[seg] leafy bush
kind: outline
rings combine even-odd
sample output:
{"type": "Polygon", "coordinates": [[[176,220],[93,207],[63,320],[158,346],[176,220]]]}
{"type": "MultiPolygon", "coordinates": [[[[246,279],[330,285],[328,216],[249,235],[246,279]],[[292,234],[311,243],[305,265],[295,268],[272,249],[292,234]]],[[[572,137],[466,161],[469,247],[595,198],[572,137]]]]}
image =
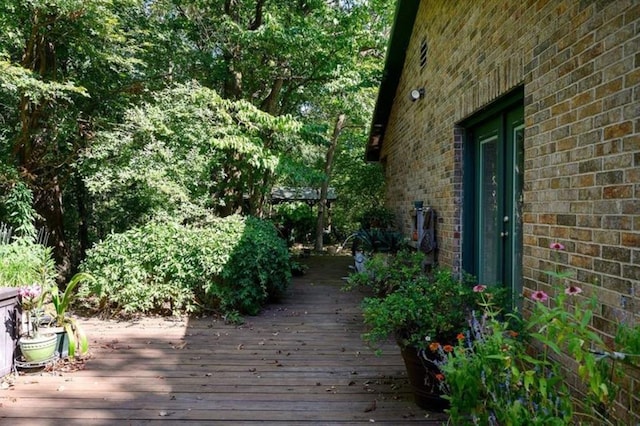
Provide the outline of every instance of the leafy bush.
{"type": "Polygon", "coordinates": [[[367,260],[365,264],[365,271],[354,273],[349,276],[346,284],[343,288],[346,290],[351,290],[355,288],[362,287],[372,290],[374,296],[382,298],[401,287],[406,283],[416,279],[424,274],[424,254],[417,251],[403,250],[394,255],[377,253],[367,260]]]}
{"type": "Polygon", "coordinates": [[[456,336],[465,325],[477,298],[472,289],[474,278],[465,274],[459,277],[450,270],[443,268],[437,268],[427,275],[424,271],[424,262],[426,257],[424,253],[404,250],[394,255],[376,255],[366,262],[366,271],[350,275],[346,289],[361,287],[369,288],[374,295],[364,298],[362,303],[363,317],[368,330],[363,336],[366,341],[374,346],[390,337],[394,337],[401,348],[412,347],[423,349],[432,341],[454,342],[456,336]]]}
{"type": "Polygon", "coordinates": [[[8,177],[4,170],[0,169],[0,188],[6,194],[0,195],[0,221],[7,223],[10,227],[14,227],[17,234],[24,237],[36,237],[36,231],[35,224],[36,213],[33,207],[33,196],[32,192],[25,183],[17,179],[3,183],[2,181],[8,177]]]}
{"type": "Polygon", "coordinates": [[[315,225],[316,217],[312,209],[308,204],[301,202],[279,204],[275,208],[276,212],[272,219],[283,235],[290,243],[297,242],[307,242],[315,232],[315,225]]]}
{"type": "Polygon", "coordinates": [[[432,341],[454,342],[457,334],[465,325],[475,298],[471,290],[472,278],[468,276],[458,279],[450,270],[439,268],[430,275],[418,275],[405,282],[383,297],[366,297],[362,303],[363,317],[368,330],[363,337],[370,344],[375,345],[390,337],[394,337],[401,348],[412,347],[423,349],[432,341]]]}
{"type": "MultiPolygon", "coordinates": [[[[581,287],[567,280],[573,275],[572,271],[564,270],[556,263],[553,269],[542,271],[551,277],[549,294],[542,290],[532,291],[523,302],[529,304],[531,311],[524,319],[515,314],[502,315],[503,308],[495,305],[493,298],[485,295],[486,286],[478,285],[473,288],[481,297],[480,310],[472,318],[468,331],[461,334],[457,345],[444,351],[440,345],[429,348],[439,354],[442,386],[450,403],[449,415],[451,424],[514,425],[567,425],[580,424],[617,425],[614,415],[618,401],[617,390],[627,382],[624,368],[635,369],[630,361],[640,356],[640,328],[622,324],[616,333],[615,350],[590,326],[597,308],[597,294],[584,299],[581,287]]],[[[556,261],[565,246],[555,241],[549,246],[556,261]]]]}
{"type": "Polygon", "coordinates": [[[90,301],[90,306],[105,312],[146,313],[177,313],[212,310],[225,314],[236,311],[255,315],[265,303],[282,295],[290,280],[289,256],[286,245],[278,236],[272,224],[258,219],[231,216],[223,219],[216,219],[204,227],[151,223],[120,234],[113,234],[89,251],[81,269],[93,274],[96,281],[82,285],[79,293],[90,301]]]}
{"type": "Polygon", "coordinates": [[[388,229],[395,227],[395,214],[389,209],[383,206],[374,206],[363,212],[361,216],[358,219],[363,229],[377,228],[388,229]]]}
{"type": "Polygon", "coordinates": [[[376,228],[364,229],[365,228],[359,230],[354,234],[353,247],[356,250],[361,250],[367,253],[376,253],[380,252],[389,253],[395,253],[408,247],[406,240],[400,232],[390,229],[380,229],[376,228]]]}
{"type": "Polygon", "coordinates": [[[225,100],[213,90],[193,82],[154,92],[148,101],[127,110],[120,125],[108,131],[98,132],[92,149],[85,151],[81,169],[87,189],[92,198],[94,211],[101,220],[99,226],[124,232],[121,224],[141,226],[151,219],[160,217],[192,222],[198,220],[212,210],[221,215],[247,208],[254,212],[259,211],[271,188],[270,184],[278,173],[279,158],[283,152],[296,152],[299,123],[286,115],[273,116],[265,113],[248,102],[225,100]],[[243,195],[250,195],[249,203],[244,202],[243,195]]]}
{"type": "Polygon", "coordinates": [[[0,244],[0,286],[18,287],[30,285],[34,283],[40,284],[43,288],[47,288],[55,283],[56,273],[55,263],[52,257],[51,249],[31,241],[31,239],[24,238],[20,238],[9,244],[0,244]]]}

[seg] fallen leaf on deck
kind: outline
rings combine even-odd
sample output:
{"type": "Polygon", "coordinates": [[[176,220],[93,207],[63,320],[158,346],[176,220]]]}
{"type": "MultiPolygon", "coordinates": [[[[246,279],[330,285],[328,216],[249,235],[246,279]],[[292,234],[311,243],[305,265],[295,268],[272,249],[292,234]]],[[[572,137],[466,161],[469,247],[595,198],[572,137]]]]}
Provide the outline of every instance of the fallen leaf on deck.
{"type": "Polygon", "coordinates": [[[364,412],[370,412],[376,410],[376,400],[374,400],[369,406],[364,409],[364,412]]]}

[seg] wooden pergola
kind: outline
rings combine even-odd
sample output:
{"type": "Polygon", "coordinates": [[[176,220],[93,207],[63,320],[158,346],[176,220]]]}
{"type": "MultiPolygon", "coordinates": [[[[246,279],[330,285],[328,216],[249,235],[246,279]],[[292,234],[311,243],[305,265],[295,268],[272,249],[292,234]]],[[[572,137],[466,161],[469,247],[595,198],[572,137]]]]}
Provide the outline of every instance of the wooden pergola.
{"type": "MultiPolygon", "coordinates": [[[[316,204],[320,199],[320,189],[316,188],[302,187],[303,188],[280,187],[275,187],[271,193],[271,200],[272,204],[278,204],[286,202],[302,201],[312,205],[316,204]]],[[[337,196],[334,188],[328,188],[327,202],[329,203],[336,200],[337,196]]]]}
{"type": "MultiPolygon", "coordinates": [[[[300,187],[301,188],[282,187],[275,187],[271,193],[271,204],[275,205],[288,202],[302,202],[306,203],[310,206],[316,205],[320,200],[320,188],[300,187]]],[[[331,232],[332,223],[331,212],[331,205],[337,198],[335,188],[328,188],[327,192],[326,209],[326,214],[325,231],[331,232]]]]}

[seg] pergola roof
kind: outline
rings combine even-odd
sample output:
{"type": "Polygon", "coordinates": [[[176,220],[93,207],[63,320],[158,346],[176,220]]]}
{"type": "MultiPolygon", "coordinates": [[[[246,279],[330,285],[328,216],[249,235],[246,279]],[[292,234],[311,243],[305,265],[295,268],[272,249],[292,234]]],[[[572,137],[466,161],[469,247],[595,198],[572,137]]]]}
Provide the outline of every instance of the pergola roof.
{"type": "MultiPolygon", "coordinates": [[[[271,193],[271,199],[272,203],[278,203],[294,201],[315,202],[319,201],[320,197],[320,188],[301,187],[297,188],[285,187],[275,187],[271,193]]],[[[336,193],[334,188],[328,188],[327,199],[329,202],[337,199],[336,193]]]]}

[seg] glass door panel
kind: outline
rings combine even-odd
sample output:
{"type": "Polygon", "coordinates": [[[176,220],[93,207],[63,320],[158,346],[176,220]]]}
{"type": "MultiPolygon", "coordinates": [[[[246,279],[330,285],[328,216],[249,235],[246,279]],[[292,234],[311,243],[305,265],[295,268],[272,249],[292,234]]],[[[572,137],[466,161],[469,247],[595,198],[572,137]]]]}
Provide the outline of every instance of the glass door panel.
{"type": "Polygon", "coordinates": [[[478,208],[479,224],[479,252],[480,258],[478,263],[480,267],[478,275],[479,282],[489,284],[499,283],[498,265],[499,241],[497,237],[499,232],[498,209],[498,187],[497,164],[497,149],[498,139],[496,135],[480,141],[479,164],[479,204],[478,208]]]}

